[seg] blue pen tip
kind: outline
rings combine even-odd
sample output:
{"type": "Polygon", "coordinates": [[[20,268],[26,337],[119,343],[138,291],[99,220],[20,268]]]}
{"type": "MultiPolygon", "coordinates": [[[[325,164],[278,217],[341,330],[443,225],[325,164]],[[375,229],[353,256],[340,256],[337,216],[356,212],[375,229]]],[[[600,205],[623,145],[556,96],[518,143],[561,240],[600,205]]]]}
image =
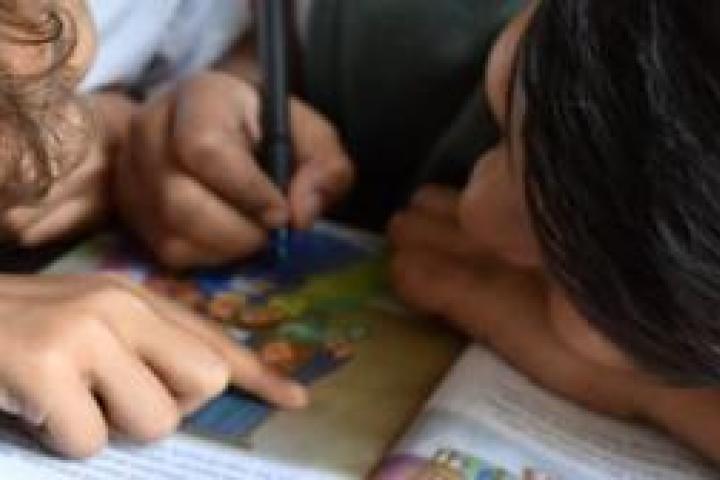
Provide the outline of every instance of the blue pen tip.
{"type": "Polygon", "coordinates": [[[289,256],[289,251],[290,233],[288,229],[284,228],[277,231],[275,237],[275,254],[278,261],[283,262],[288,260],[289,256]]]}

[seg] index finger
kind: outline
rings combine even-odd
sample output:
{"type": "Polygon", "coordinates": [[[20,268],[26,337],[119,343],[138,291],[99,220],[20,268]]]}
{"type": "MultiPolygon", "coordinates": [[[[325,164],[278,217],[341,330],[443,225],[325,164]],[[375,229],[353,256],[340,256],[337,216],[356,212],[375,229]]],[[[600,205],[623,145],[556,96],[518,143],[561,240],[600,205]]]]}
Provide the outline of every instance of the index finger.
{"type": "Polygon", "coordinates": [[[197,338],[204,341],[227,361],[230,368],[230,380],[233,385],[257,395],[276,405],[286,408],[300,408],[306,406],[308,402],[308,395],[306,389],[292,380],[281,376],[265,365],[251,351],[236,344],[221,328],[201,319],[194,313],[163,298],[156,298],[155,304],[160,311],[168,317],[174,320],[197,338]]]}

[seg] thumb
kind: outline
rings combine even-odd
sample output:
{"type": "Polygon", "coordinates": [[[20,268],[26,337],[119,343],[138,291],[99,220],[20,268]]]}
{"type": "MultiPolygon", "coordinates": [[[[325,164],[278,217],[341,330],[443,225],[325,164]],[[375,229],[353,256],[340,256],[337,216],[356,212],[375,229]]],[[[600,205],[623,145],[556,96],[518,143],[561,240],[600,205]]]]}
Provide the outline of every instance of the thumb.
{"type": "Polygon", "coordinates": [[[291,103],[291,118],[296,161],[296,169],[288,192],[292,224],[297,228],[309,228],[326,209],[342,198],[352,184],[353,176],[353,167],[336,131],[327,119],[300,101],[293,99],[291,103]]]}

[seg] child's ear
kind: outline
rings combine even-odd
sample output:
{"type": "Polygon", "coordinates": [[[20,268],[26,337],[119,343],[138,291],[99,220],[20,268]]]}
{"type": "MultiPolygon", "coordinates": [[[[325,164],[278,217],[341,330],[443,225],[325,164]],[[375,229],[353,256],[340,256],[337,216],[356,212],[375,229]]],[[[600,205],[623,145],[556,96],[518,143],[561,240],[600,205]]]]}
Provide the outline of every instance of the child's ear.
{"type": "Polygon", "coordinates": [[[558,285],[553,283],[550,287],[548,301],[550,318],[550,322],[558,337],[569,349],[588,360],[603,367],[631,371],[636,371],[637,367],[630,357],[591,324],[578,310],[570,300],[566,292],[558,285]]]}

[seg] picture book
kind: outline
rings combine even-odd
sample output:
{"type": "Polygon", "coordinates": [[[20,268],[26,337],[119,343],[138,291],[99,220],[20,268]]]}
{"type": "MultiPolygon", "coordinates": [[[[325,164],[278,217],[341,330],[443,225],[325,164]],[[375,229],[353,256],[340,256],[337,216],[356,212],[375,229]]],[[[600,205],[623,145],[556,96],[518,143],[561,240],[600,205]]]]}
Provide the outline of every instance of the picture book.
{"type": "Polygon", "coordinates": [[[394,299],[387,284],[384,246],[378,238],[327,224],[311,232],[293,234],[288,263],[278,262],[268,254],[234,265],[179,275],[160,270],[143,251],[125,239],[107,235],[89,241],[54,264],[46,274],[104,271],[125,275],[223,325],[237,341],[256,350],[262,360],[311,386],[312,406],[303,412],[281,412],[237,390],[228,391],[187,420],[179,433],[148,446],[133,445],[116,438],[99,456],[83,461],[64,460],[45,453],[9,419],[0,420],[0,480],[328,480],[370,478],[374,480],[704,480],[719,478],[719,473],[681,445],[649,427],[621,422],[583,409],[540,388],[481,345],[468,346],[437,322],[411,314],[394,299]]]}
{"type": "MultiPolygon", "coordinates": [[[[254,349],[263,361],[311,387],[311,405],[307,410],[288,412],[275,410],[265,403],[238,390],[230,390],[186,420],[179,435],[146,449],[115,444],[93,461],[72,463],[40,455],[19,462],[38,470],[37,479],[106,478],[109,471],[119,472],[114,478],[192,479],[205,478],[252,478],[246,471],[252,462],[242,461],[243,468],[228,467],[225,476],[196,473],[199,466],[177,468],[174,451],[194,451],[190,458],[198,456],[197,445],[205,445],[211,453],[225,449],[239,453],[232,458],[253,458],[262,475],[287,471],[290,479],[310,468],[311,478],[326,474],[329,478],[361,478],[367,475],[420,408],[461,350],[461,339],[437,323],[414,316],[393,298],[388,287],[382,242],[375,237],[325,224],[311,232],[293,232],[286,261],[278,261],[271,252],[238,264],[179,275],[160,270],[143,250],[124,238],[108,235],[90,240],[54,264],[45,274],[103,272],[125,275],[153,291],[173,299],[205,316],[207,320],[223,325],[237,341],[254,349]],[[152,464],[153,475],[145,469],[152,464]]],[[[32,451],[13,451],[13,455],[37,455],[32,451]]],[[[0,450],[0,472],[5,461],[0,450]]],[[[219,468],[215,460],[207,468],[219,468]]]]}

